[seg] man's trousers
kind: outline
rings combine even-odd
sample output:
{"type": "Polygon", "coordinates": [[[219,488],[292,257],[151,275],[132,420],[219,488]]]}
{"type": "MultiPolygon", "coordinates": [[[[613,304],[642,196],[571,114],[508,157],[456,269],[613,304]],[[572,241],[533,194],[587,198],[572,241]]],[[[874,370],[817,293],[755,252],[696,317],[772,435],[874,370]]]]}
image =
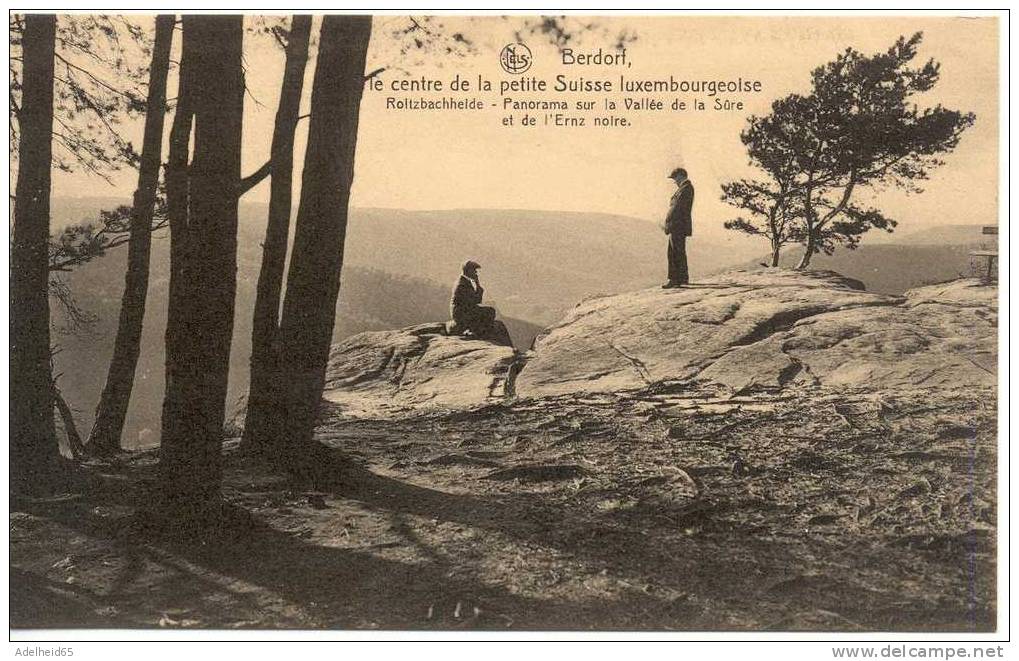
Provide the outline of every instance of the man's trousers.
{"type": "Polygon", "coordinates": [[[677,233],[673,233],[669,235],[668,256],[668,281],[673,284],[689,284],[689,279],[688,266],[685,245],[687,236],[677,233]]]}

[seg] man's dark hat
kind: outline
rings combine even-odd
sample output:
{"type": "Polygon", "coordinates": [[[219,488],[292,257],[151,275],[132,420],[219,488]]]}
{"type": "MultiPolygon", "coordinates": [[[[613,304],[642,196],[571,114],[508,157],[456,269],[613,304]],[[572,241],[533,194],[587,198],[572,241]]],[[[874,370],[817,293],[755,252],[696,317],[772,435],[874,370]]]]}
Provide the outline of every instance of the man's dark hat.
{"type": "Polygon", "coordinates": [[[670,173],[669,178],[674,180],[678,177],[687,177],[688,175],[687,171],[683,168],[676,168],[670,173]]]}
{"type": "Polygon", "coordinates": [[[463,266],[463,270],[466,270],[470,268],[479,269],[481,268],[480,264],[472,260],[467,260],[463,266]]]}

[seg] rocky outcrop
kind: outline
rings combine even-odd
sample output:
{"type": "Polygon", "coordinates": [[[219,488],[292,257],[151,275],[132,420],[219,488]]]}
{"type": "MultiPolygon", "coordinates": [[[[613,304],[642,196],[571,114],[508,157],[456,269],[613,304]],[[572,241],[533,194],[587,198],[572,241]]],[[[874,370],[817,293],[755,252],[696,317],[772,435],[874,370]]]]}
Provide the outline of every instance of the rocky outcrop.
{"type": "Polygon", "coordinates": [[[970,279],[913,290],[901,298],[863,292],[859,283],[830,272],[769,270],[730,272],[679,290],[653,289],[584,302],[538,340],[515,386],[520,396],[540,396],[579,392],[603,392],[637,388],[664,381],[725,387],[734,392],[781,387],[794,383],[876,388],[990,385],[995,384],[997,290],[970,279]]]}
{"type": "Polygon", "coordinates": [[[757,385],[782,385],[785,379],[836,387],[870,388],[882,390],[914,387],[937,388],[993,386],[997,383],[997,288],[985,286],[974,280],[960,280],[952,283],[910,290],[901,305],[878,309],[858,308],[819,315],[803,320],[787,331],[775,334],[757,343],[729,351],[700,374],[701,378],[724,384],[738,390],[757,385]]]}
{"type": "Polygon", "coordinates": [[[595,392],[637,388],[665,380],[684,381],[696,378],[700,372],[733,348],[753,345],[802,319],[826,312],[857,307],[897,304],[898,299],[866,293],[859,283],[828,272],[798,273],[778,270],[758,272],[734,271],[681,289],[663,290],[658,288],[586,301],[572,310],[563,321],[538,338],[524,374],[519,377],[517,391],[526,396],[588,391],[595,392]]]}
{"type": "Polygon", "coordinates": [[[787,331],[776,333],[751,346],[734,348],[701,372],[699,378],[723,384],[737,391],[760,386],[780,386],[789,381],[830,386],[884,390],[897,388],[994,386],[997,380],[996,371],[996,288],[984,286],[973,279],[908,291],[902,304],[876,309],[866,307],[830,312],[803,319],[787,331]]]}
{"type": "Polygon", "coordinates": [[[400,330],[361,333],[335,345],[331,351],[323,398],[338,407],[345,414],[362,417],[387,416],[410,410],[419,411],[468,408],[491,400],[500,401],[505,397],[506,377],[516,356],[514,349],[482,340],[445,335],[443,324],[426,324],[400,330]]]}
{"type": "Polygon", "coordinates": [[[400,412],[463,409],[500,401],[514,396],[535,398],[577,393],[607,393],[665,384],[741,393],[801,386],[881,390],[889,389],[993,386],[996,382],[997,288],[974,280],[962,280],[915,289],[899,297],[864,292],[862,284],[832,272],[766,269],[729,272],[681,289],[652,289],[586,300],[538,338],[533,349],[524,355],[486,341],[444,336],[441,324],[357,335],[333,347],[324,397],[350,415],[389,416],[400,412]]]}

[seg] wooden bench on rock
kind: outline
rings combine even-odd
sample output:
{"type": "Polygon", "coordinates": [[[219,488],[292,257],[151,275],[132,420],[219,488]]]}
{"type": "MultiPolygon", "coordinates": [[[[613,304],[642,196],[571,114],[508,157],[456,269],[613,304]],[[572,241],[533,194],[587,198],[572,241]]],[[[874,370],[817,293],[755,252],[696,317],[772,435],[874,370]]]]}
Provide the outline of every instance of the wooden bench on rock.
{"type": "MultiPolygon", "coordinates": [[[[998,255],[998,249],[981,249],[972,251],[969,253],[971,257],[978,257],[987,259],[987,266],[986,273],[984,277],[985,281],[990,282],[994,279],[993,275],[994,263],[998,255]]],[[[998,228],[995,224],[994,226],[982,226],[982,234],[989,235],[997,236],[998,232],[998,228]]]]}

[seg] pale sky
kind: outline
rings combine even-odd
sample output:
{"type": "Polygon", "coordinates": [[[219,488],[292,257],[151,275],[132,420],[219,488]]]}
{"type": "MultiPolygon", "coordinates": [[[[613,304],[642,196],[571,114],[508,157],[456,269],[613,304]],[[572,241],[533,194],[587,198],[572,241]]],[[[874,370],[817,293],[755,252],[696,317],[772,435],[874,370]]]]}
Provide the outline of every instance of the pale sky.
{"type": "MultiPolygon", "coordinates": [[[[506,74],[497,57],[523,19],[443,17],[445,35],[460,31],[475,43],[478,52],[460,58],[432,53],[401,55],[392,31],[407,24],[404,17],[384,16],[375,18],[368,68],[392,67],[380,76],[387,89],[393,80],[427,78],[448,81],[457,73],[472,82],[481,74],[498,86],[499,81],[533,76],[552,84],[559,73],[590,79],[651,78],[761,80],[763,92],[725,95],[744,101],[744,111],[623,113],[636,124],[628,128],[503,127],[502,97],[496,92],[461,95],[501,106],[480,111],[387,111],[384,100],[394,92],[366,91],[362,105],[352,206],[416,209],[511,208],[605,212],[658,220],[665,210],[672,187],[666,176],[674,166],[686,167],[698,191],[694,222],[709,234],[721,233],[721,223],[733,213],[717,199],[722,181],[751,174],[739,135],[748,114],[766,114],[772,101],[791,92],[809,92],[809,72],[849,45],[867,54],[887,49],[898,36],[924,31],[918,63],[932,57],[941,62],[941,82],[919,103],[975,112],[977,120],[920,195],[883,191],[875,202],[907,232],[947,223],[990,224],[997,217],[998,112],[998,22],[996,18],[905,17],[617,17],[596,19],[601,30],[586,34],[576,50],[610,49],[608,34],[625,29],[636,33],[638,40],[626,46],[630,68],[563,66],[556,49],[535,34],[522,37],[534,55],[533,67],[520,77],[506,74]]],[[[252,95],[245,101],[243,173],[251,172],[267,159],[283,63],[283,52],[266,38],[248,37],[245,44],[246,80],[252,95]]],[[[130,195],[135,175],[125,172],[111,188],[96,178],[58,173],[54,181],[54,195],[130,195]]],[[[535,92],[509,94],[520,99],[598,100],[607,95],[621,105],[625,94],[560,94],[535,92]]],[[[269,186],[264,183],[245,196],[246,201],[266,201],[269,186]]],[[[651,96],[688,101],[705,95],[660,93],[651,96]]],[[[135,143],[140,144],[140,123],[124,127],[135,143]]],[[[303,131],[298,137],[297,168],[303,163],[303,131]]],[[[307,69],[305,97],[310,93],[314,59],[307,69]]],[[[450,92],[403,95],[439,99],[450,92]]]]}

